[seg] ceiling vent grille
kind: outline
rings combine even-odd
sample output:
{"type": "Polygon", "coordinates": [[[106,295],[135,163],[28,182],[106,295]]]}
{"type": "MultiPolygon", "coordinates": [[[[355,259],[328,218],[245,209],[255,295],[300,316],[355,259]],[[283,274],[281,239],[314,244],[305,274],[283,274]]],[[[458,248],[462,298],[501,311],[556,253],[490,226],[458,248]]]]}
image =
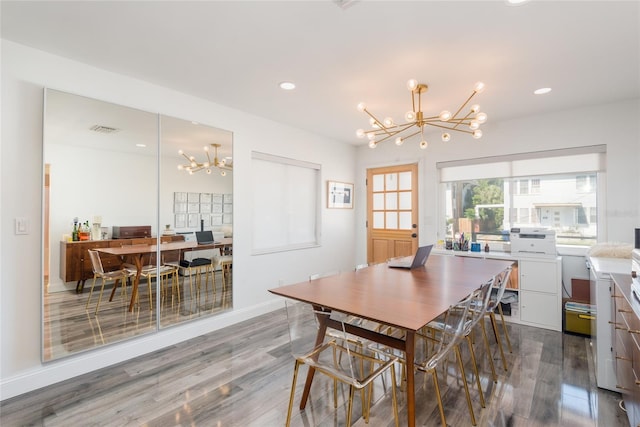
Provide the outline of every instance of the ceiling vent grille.
{"type": "Polygon", "coordinates": [[[100,133],[107,134],[118,132],[120,129],[115,128],[101,125],[95,125],[90,128],[90,130],[100,133]]]}

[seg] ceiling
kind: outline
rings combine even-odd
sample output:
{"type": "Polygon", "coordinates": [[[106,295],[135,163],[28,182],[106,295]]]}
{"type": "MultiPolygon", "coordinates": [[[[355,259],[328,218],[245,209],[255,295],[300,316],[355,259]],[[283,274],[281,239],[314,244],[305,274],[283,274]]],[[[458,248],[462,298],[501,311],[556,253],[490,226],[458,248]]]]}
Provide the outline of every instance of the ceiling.
{"type": "Polygon", "coordinates": [[[193,1],[17,2],[1,1],[1,33],[3,38],[121,74],[127,75],[351,144],[365,143],[355,137],[355,129],[367,127],[367,117],[356,110],[357,103],[364,100],[373,113],[400,119],[412,104],[405,82],[412,77],[428,85],[425,114],[437,114],[444,109],[454,111],[470,95],[476,81],[483,81],[487,87],[475,100],[489,116],[484,138],[491,132],[491,122],[640,97],[640,1],[532,1],[516,7],[502,1],[367,1],[343,2],[320,0],[316,1],[193,1]],[[288,79],[298,85],[294,91],[282,91],[277,84],[288,79]],[[552,87],[552,93],[536,96],[531,92],[539,87],[552,87]]]}

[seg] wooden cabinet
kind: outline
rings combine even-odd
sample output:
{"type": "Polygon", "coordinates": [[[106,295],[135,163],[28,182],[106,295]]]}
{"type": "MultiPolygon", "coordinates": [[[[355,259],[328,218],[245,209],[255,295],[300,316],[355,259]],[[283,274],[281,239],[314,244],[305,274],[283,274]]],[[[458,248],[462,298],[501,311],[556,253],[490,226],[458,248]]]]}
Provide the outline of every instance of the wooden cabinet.
{"type": "Polygon", "coordinates": [[[562,276],[561,257],[547,259],[519,259],[518,263],[519,269],[520,301],[520,323],[560,331],[562,330],[562,276]]]}
{"type": "MultiPolygon", "coordinates": [[[[60,278],[65,282],[77,282],[76,291],[81,292],[86,280],[93,277],[93,273],[91,261],[88,252],[91,249],[137,244],[156,244],[157,240],[154,238],[137,238],[135,239],[119,239],[92,241],[64,242],[60,242],[60,278]]],[[[121,264],[120,258],[112,255],[101,255],[101,260],[105,271],[117,269],[121,264]]],[[[179,235],[173,236],[161,236],[162,242],[175,241],[183,241],[185,236],[179,235]]]]}
{"type": "Polygon", "coordinates": [[[640,306],[640,300],[633,301],[637,296],[630,290],[631,279],[626,275],[615,274],[614,279],[614,286],[612,300],[613,313],[612,320],[613,337],[614,341],[613,346],[614,356],[613,361],[616,380],[616,388],[623,396],[630,426],[640,426],[640,319],[637,314],[632,308],[632,304],[640,306]]]}

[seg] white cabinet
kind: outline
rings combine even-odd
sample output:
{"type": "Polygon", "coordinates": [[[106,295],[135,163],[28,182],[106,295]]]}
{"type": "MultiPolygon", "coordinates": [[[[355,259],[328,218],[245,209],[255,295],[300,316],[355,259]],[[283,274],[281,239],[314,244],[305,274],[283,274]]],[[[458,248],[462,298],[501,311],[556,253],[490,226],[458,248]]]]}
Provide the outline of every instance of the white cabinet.
{"type": "Polygon", "coordinates": [[[590,268],[591,304],[596,305],[596,319],[591,324],[592,336],[592,347],[595,364],[595,372],[598,387],[617,392],[621,391],[616,387],[616,375],[614,369],[615,360],[613,352],[614,342],[613,328],[610,322],[615,321],[615,313],[612,309],[613,284],[610,273],[628,273],[631,269],[631,259],[589,257],[590,268]]]}
{"type": "Polygon", "coordinates": [[[546,259],[528,259],[522,258],[518,259],[519,273],[519,283],[520,323],[538,327],[560,331],[562,330],[562,281],[561,257],[546,259]]]}

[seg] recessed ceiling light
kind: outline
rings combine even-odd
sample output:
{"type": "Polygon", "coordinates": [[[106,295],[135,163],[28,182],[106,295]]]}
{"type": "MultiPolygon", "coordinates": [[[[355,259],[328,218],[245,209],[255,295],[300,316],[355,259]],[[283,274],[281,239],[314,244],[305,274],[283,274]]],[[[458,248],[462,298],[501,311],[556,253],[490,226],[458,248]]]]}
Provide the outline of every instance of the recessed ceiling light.
{"type": "Polygon", "coordinates": [[[521,5],[528,2],[530,0],[506,0],[507,4],[510,5],[521,5]]]}
{"type": "Polygon", "coordinates": [[[284,90],[291,90],[295,89],[296,85],[292,82],[286,81],[279,83],[280,88],[284,90]]]}
{"type": "Polygon", "coordinates": [[[552,89],[548,87],[543,87],[545,88],[540,88],[534,91],[534,94],[538,95],[550,93],[552,89]]]}
{"type": "Polygon", "coordinates": [[[146,148],[146,144],[138,143],[137,142],[136,147],[145,148],[146,148]]]}

